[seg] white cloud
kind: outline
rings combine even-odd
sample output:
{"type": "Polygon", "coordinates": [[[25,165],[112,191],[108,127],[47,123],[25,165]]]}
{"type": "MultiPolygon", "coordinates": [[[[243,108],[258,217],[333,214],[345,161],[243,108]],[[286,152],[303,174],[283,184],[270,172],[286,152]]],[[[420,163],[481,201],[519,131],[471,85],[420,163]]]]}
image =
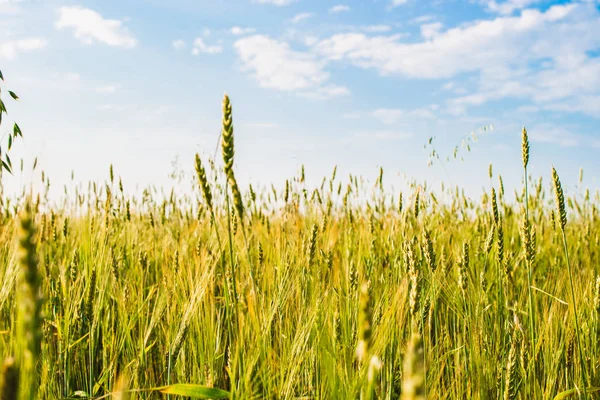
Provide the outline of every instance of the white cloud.
{"type": "Polygon", "coordinates": [[[437,18],[433,15],[421,15],[423,16],[416,17],[409,21],[412,23],[415,24],[420,24],[432,21],[433,20],[437,18]]]}
{"type": "Polygon", "coordinates": [[[566,128],[548,124],[543,124],[528,129],[529,138],[530,138],[532,142],[547,143],[557,144],[563,147],[572,147],[580,145],[583,138],[567,129],[566,128]]]}
{"type": "Polygon", "coordinates": [[[350,11],[350,7],[346,5],[339,4],[334,6],[333,6],[329,9],[329,13],[337,13],[346,12],[350,11]]]}
{"type": "Polygon", "coordinates": [[[23,0],[0,0],[0,14],[15,14],[22,10],[21,9],[19,5],[22,1],[23,0]]]}
{"type": "Polygon", "coordinates": [[[540,107],[529,105],[524,105],[526,106],[521,106],[517,108],[518,113],[519,112],[528,113],[536,113],[540,111],[540,107]]]}
{"type": "Polygon", "coordinates": [[[443,28],[443,24],[439,22],[431,22],[433,23],[428,23],[420,25],[421,36],[425,39],[431,39],[438,35],[442,29],[443,28]]]}
{"type": "MultiPolygon", "coordinates": [[[[495,64],[504,65],[512,62],[525,63],[533,59],[538,59],[560,55],[560,49],[549,39],[559,39],[559,43],[572,42],[581,26],[568,28],[568,15],[574,12],[575,6],[554,6],[545,13],[534,10],[526,10],[521,17],[507,17],[491,20],[479,21],[464,27],[454,28],[438,34],[435,40],[415,43],[401,43],[397,35],[370,37],[358,33],[337,34],[319,43],[316,50],[333,61],[344,59],[364,68],[374,68],[383,74],[398,74],[410,77],[435,79],[451,77],[459,73],[481,70],[495,64]],[[571,30],[568,40],[560,40],[566,32],[555,32],[555,25],[559,25],[566,30],[571,30]]],[[[595,37],[589,31],[576,47],[589,47],[591,43],[600,43],[600,35],[595,37]]],[[[593,30],[600,31],[600,25],[593,30]]]]}
{"type": "Polygon", "coordinates": [[[289,44],[275,40],[263,35],[255,35],[243,38],[235,42],[234,46],[241,60],[244,70],[250,71],[261,87],[269,88],[284,91],[293,91],[308,97],[319,98],[339,96],[348,94],[348,89],[328,83],[330,76],[324,69],[325,64],[313,54],[294,50],[290,48],[289,44]]]}
{"type": "Polygon", "coordinates": [[[176,50],[180,50],[184,48],[185,48],[185,41],[184,41],[180,39],[172,41],[172,47],[176,50]]]}
{"type": "Polygon", "coordinates": [[[388,25],[378,24],[380,25],[373,25],[365,26],[361,27],[361,30],[365,32],[372,33],[379,33],[388,32],[392,30],[392,28],[388,25]]]}
{"type": "Polygon", "coordinates": [[[292,3],[297,0],[254,0],[254,2],[261,4],[270,4],[278,6],[284,6],[288,5],[292,3]]]}
{"type": "Polygon", "coordinates": [[[73,82],[77,82],[81,80],[81,78],[80,74],[71,72],[66,74],[66,79],[69,81],[73,82]]]}
{"type": "Polygon", "coordinates": [[[476,91],[451,101],[450,106],[456,114],[470,106],[483,104],[490,100],[510,97],[529,99],[548,108],[550,103],[556,109],[584,112],[591,115],[598,107],[595,98],[600,92],[600,58],[594,55],[600,47],[600,11],[592,4],[573,3],[568,5],[553,6],[544,12],[537,10],[526,9],[518,16],[503,16],[488,20],[482,20],[443,30],[439,25],[423,29],[423,34],[429,38],[415,42],[404,42],[401,35],[384,35],[370,36],[360,33],[346,33],[333,35],[314,46],[314,50],[328,60],[346,61],[364,69],[374,69],[382,75],[398,75],[410,78],[431,79],[453,78],[461,74],[472,74],[470,81],[475,83],[476,91]]]}
{"type": "Polygon", "coordinates": [[[392,0],[390,4],[390,7],[397,7],[405,4],[408,3],[409,0],[392,0]]]}
{"type": "Polygon", "coordinates": [[[342,118],[347,119],[360,119],[361,117],[361,113],[359,112],[348,112],[350,113],[346,113],[342,114],[342,118]]]}
{"type": "Polygon", "coordinates": [[[580,112],[595,118],[600,118],[600,95],[585,95],[581,96],[578,96],[562,102],[557,102],[544,105],[544,108],[550,110],[570,112],[580,112]]]}
{"type": "Polygon", "coordinates": [[[128,30],[123,25],[123,21],[111,19],[106,19],[100,14],[93,10],[77,6],[73,7],[62,7],[58,9],[59,17],[54,26],[59,30],[66,29],[72,29],[76,38],[83,43],[90,44],[96,41],[115,47],[130,48],[136,46],[137,40],[129,34],[128,30]]]}
{"type": "Polygon", "coordinates": [[[290,21],[295,24],[296,24],[302,21],[310,18],[314,15],[313,13],[305,12],[304,13],[300,13],[291,18],[291,20],[290,21]]]}
{"type": "Polygon", "coordinates": [[[37,38],[27,38],[23,39],[11,40],[1,43],[0,44],[0,58],[12,60],[20,53],[24,53],[29,52],[40,49],[45,47],[47,43],[45,39],[41,38],[37,38]]]}
{"type": "Polygon", "coordinates": [[[193,47],[192,52],[193,55],[199,55],[200,53],[213,54],[217,54],[222,52],[224,48],[220,45],[207,45],[202,38],[196,38],[193,43],[193,47]]]}
{"type": "Polygon", "coordinates": [[[304,37],[303,41],[306,46],[312,46],[318,43],[319,39],[318,37],[310,35],[308,35],[304,37]]]}
{"type": "Polygon", "coordinates": [[[303,92],[299,92],[299,95],[306,98],[318,100],[322,100],[331,98],[336,97],[346,96],[351,93],[348,87],[331,84],[326,86],[318,87],[314,91],[303,92]]]}
{"type": "Polygon", "coordinates": [[[450,91],[454,93],[455,94],[464,94],[467,92],[465,88],[459,85],[454,81],[450,81],[442,85],[442,89],[446,91],[450,91]]]}
{"type": "Polygon", "coordinates": [[[244,28],[237,26],[235,26],[230,29],[231,34],[238,36],[255,33],[253,32],[257,31],[253,28],[244,28]]]}
{"type": "Polygon", "coordinates": [[[540,1],[541,0],[509,0],[499,3],[494,0],[486,2],[487,10],[493,12],[503,15],[511,15],[514,11],[523,9],[527,7],[540,1]]]}
{"type": "Polygon", "coordinates": [[[104,85],[106,86],[101,86],[96,88],[96,92],[102,94],[111,94],[116,92],[118,88],[118,86],[114,85],[104,85]]]}

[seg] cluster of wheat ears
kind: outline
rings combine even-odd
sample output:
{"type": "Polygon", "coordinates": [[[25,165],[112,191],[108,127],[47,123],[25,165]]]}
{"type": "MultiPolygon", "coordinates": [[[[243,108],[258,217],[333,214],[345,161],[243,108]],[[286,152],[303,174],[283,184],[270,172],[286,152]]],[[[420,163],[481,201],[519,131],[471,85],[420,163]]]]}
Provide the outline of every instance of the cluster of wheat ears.
{"type": "MultiPolygon", "coordinates": [[[[600,278],[596,277],[600,263],[599,193],[592,198],[581,184],[566,198],[556,170],[551,171],[553,199],[547,199],[543,180],[528,176],[529,144],[526,129],[522,129],[523,189],[508,201],[500,175],[495,179],[490,165],[490,190],[475,202],[456,188],[441,188],[448,201],[440,202],[432,191],[413,185],[404,193],[390,194],[384,190],[382,170],[374,189],[354,175],[344,184],[334,173],[313,190],[307,187],[303,170],[282,187],[256,191],[239,187],[234,171],[234,137],[231,102],[226,95],[223,101],[222,145],[223,169],[196,155],[194,193],[181,196],[148,189],[140,197],[128,197],[111,167],[108,181],[66,193],[63,203],[51,203],[47,191],[13,200],[2,198],[0,224],[0,356],[4,358],[0,379],[0,400],[87,398],[160,398],[165,397],[259,399],[538,399],[594,396],[600,383],[600,278]]],[[[42,172],[42,182],[47,189],[50,181],[42,172]]]]}

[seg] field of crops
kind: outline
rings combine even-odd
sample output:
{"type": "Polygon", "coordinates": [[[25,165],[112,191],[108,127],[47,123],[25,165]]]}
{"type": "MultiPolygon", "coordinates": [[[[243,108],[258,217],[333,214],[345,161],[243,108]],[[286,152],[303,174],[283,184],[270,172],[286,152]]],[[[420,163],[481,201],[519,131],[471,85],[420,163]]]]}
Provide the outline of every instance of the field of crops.
{"type": "MultiPolygon", "coordinates": [[[[222,160],[187,160],[197,171],[197,183],[186,196],[163,196],[148,190],[139,198],[128,198],[112,166],[105,183],[90,184],[88,192],[68,193],[63,206],[54,206],[42,193],[23,197],[18,203],[3,201],[0,229],[0,354],[3,359],[0,399],[121,398],[179,398],[178,393],[197,398],[274,399],[547,399],[558,395],[591,398],[600,381],[599,346],[600,280],[596,280],[600,261],[599,194],[583,190],[564,197],[558,172],[549,169],[546,176],[524,178],[519,193],[505,193],[501,176],[489,172],[496,189],[470,200],[457,188],[446,187],[443,202],[421,185],[400,193],[385,193],[382,172],[374,188],[359,177],[339,178],[334,171],[316,188],[307,188],[303,170],[280,187],[261,191],[239,186],[235,178],[234,143],[231,105],[227,97],[223,100],[222,160]]],[[[529,144],[525,129],[522,148],[524,177],[528,176],[529,144]]]]}

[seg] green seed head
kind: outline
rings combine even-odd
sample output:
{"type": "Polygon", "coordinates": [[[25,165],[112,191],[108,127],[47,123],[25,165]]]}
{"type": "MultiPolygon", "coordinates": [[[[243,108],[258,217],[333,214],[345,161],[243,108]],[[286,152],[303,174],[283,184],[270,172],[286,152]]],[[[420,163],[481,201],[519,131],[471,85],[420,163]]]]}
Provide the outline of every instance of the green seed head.
{"type": "Polygon", "coordinates": [[[496,196],[496,192],[494,188],[492,188],[491,195],[493,217],[495,225],[498,225],[499,221],[499,215],[497,201],[496,196]]]}
{"type": "Polygon", "coordinates": [[[527,131],[526,131],[525,127],[523,127],[522,132],[522,155],[523,165],[525,169],[527,168],[529,160],[529,156],[530,148],[527,131]]]}
{"type": "Polygon", "coordinates": [[[200,185],[204,199],[207,204],[208,208],[212,211],[213,207],[212,196],[209,183],[207,177],[206,172],[202,164],[199,154],[195,154],[195,167],[198,181],[200,185]]]}
{"type": "Polygon", "coordinates": [[[556,206],[557,208],[557,213],[559,217],[560,229],[564,231],[567,221],[565,204],[563,191],[559,177],[555,168],[552,166],[552,178],[554,190],[556,206]]]}
{"type": "Polygon", "coordinates": [[[229,178],[233,171],[232,171],[234,155],[234,134],[232,118],[232,107],[228,95],[224,95],[222,106],[222,111],[223,115],[222,122],[222,129],[221,133],[222,139],[222,151],[224,163],[224,168],[226,176],[229,178]]]}

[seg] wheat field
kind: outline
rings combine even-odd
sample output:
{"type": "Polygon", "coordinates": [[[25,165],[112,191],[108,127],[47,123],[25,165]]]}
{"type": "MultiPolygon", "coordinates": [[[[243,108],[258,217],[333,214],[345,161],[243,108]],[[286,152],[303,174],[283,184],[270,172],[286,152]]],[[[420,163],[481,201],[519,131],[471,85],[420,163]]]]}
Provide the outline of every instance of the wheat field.
{"type": "Polygon", "coordinates": [[[443,201],[418,184],[399,194],[384,191],[383,170],[374,188],[359,177],[339,178],[334,170],[316,189],[307,186],[303,170],[280,187],[262,190],[239,186],[234,172],[244,166],[234,164],[234,135],[231,102],[223,99],[222,160],[188,159],[198,178],[188,194],[163,196],[149,190],[139,197],[128,197],[111,166],[105,183],[90,183],[88,192],[67,193],[68,201],[55,206],[43,192],[2,203],[0,231],[0,353],[3,360],[0,399],[130,398],[337,399],[512,399],[593,398],[600,385],[599,343],[600,289],[600,242],[599,195],[583,190],[563,195],[559,174],[553,168],[543,177],[528,176],[529,140],[524,128],[522,145],[523,174],[522,191],[505,193],[501,176],[489,171],[493,188],[474,201],[456,187],[445,187],[443,201]]]}

